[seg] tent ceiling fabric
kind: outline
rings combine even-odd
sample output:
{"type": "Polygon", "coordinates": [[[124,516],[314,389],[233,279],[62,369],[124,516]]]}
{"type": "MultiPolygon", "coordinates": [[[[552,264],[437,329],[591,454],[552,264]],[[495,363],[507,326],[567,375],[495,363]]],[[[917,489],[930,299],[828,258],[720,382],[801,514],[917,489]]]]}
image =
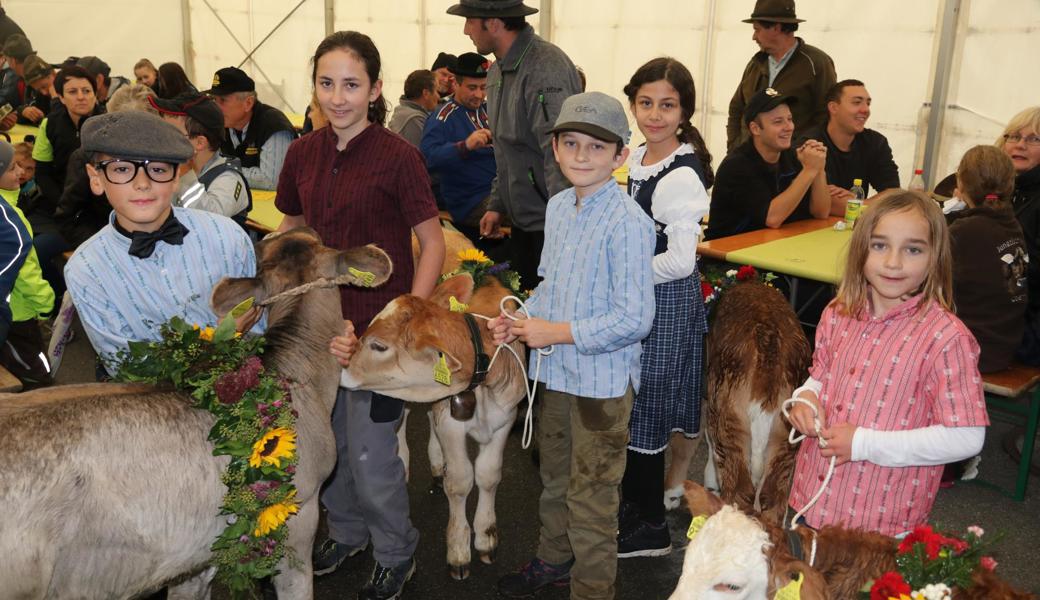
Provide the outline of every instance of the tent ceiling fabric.
{"type": "MultiPolygon", "coordinates": [[[[550,7],[550,15],[539,13],[528,20],[536,27],[551,24],[552,38],[587,72],[589,87],[624,99],[621,89],[637,66],[657,55],[672,55],[693,71],[698,88],[698,124],[718,162],[724,154],[726,115],[729,101],[747,61],[757,48],[751,40],[751,26],[740,22],[752,12],[753,0],[526,0],[530,6],[550,7]]],[[[42,57],[55,63],[71,55],[95,54],[106,60],[117,74],[129,76],[136,60],[148,56],[156,65],[170,60],[193,66],[199,88],[207,88],[211,74],[220,67],[238,64],[298,3],[273,0],[93,0],[88,4],[66,0],[6,0],[3,7],[26,30],[42,57]],[[189,8],[191,44],[183,41],[182,4],[189,8]],[[214,10],[234,33],[245,52],[213,15],[214,10]],[[59,22],[67,19],[68,25],[56,31],[55,14],[59,22]],[[185,47],[194,49],[192,57],[185,57],[185,47]]],[[[942,12],[947,0],[875,0],[869,3],[799,0],[796,11],[803,22],[797,34],[833,57],[839,78],[863,79],[875,100],[869,126],[888,136],[905,186],[915,166],[922,162],[942,12]]],[[[1010,116],[1040,99],[1040,80],[1032,76],[1040,8],[1036,0],[961,0],[942,137],[938,149],[938,176],[952,171],[968,146],[993,142],[1010,116]]],[[[334,29],[359,29],[372,37],[382,53],[384,92],[391,104],[397,104],[405,77],[414,69],[428,68],[439,50],[457,54],[474,49],[462,32],[463,19],[444,13],[455,0],[334,0],[334,29]]],[[[311,95],[309,58],[325,33],[325,0],[308,0],[278,28],[243,68],[257,80],[260,99],[302,113],[311,95]]]]}

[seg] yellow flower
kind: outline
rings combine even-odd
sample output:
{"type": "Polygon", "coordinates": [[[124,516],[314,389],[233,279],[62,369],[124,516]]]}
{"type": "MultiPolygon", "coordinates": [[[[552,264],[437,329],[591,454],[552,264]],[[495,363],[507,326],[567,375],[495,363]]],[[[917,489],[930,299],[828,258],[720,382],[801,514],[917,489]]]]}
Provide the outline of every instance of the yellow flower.
{"type": "Polygon", "coordinates": [[[480,263],[491,263],[492,261],[481,251],[474,248],[471,248],[459,251],[458,258],[462,261],[472,261],[480,263]]]}
{"type": "Polygon", "coordinates": [[[194,330],[199,331],[199,338],[204,341],[212,342],[214,333],[214,328],[209,326],[202,328],[197,324],[193,325],[194,330]]]}
{"type": "Polygon", "coordinates": [[[287,521],[290,515],[298,513],[298,506],[294,501],[296,490],[292,490],[282,502],[274,504],[262,510],[258,516],[257,521],[257,526],[254,532],[254,537],[261,537],[278,528],[287,521]]]}
{"type": "Polygon", "coordinates": [[[258,468],[265,464],[269,464],[278,467],[282,458],[291,459],[294,453],[295,447],[296,433],[290,429],[282,428],[276,428],[265,433],[253,446],[253,451],[249,461],[251,467],[258,468]]]}

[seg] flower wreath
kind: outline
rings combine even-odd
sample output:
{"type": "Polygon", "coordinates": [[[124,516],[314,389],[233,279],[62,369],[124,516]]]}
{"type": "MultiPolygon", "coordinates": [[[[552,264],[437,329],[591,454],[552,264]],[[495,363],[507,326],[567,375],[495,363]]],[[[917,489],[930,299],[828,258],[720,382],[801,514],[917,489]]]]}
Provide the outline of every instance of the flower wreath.
{"type": "Polygon", "coordinates": [[[701,290],[705,305],[715,301],[728,289],[739,282],[756,281],[772,286],[771,282],[777,279],[776,275],[771,272],[760,274],[753,266],[745,265],[735,269],[730,269],[725,271],[717,270],[706,270],[702,273],[701,284],[701,290]]]}
{"type": "Polygon", "coordinates": [[[997,563],[992,557],[983,555],[989,544],[982,543],[983,529],[977,526],[968,527],[964,538],[948,537],[934,531],[931,526],[923,525],[916,528],[899,543],[896,558],[897,570],[887,572],[875,580],[869,583],[862,596],[871,600],[947,600],[951,598],[955,587],[965,589],[971,586],[973,572],[979,567],[991,571],[995,570],[997,563]]]}
{"type": "Polygon", "coordinates": [[[296,560],[286,542],[288,531],[283,525],[298,509],[293,478],[297,463],[295,422],[297,417],[286,380],[263,365],[258,355],[263,352],[264,337],[238,335],[233,318],[226,317],[216,328],[192,326],[176,316],[160,328],[160,341],[129,343],[129,348],[115,355],[119,364],[116,380],[130,382],[169,383],[194,398],[194,407],[212,412],[216,420],[208,436],[214,447],[213,454],[227,456],[231,459],[221,479],[227,488],[219,513],[227,516],[227,526],[211,546],[218,579],[236,595],[252,590],[254,580],[275,575],[279,561],[287,555],[296,560]]]}
{"type": "Polygon", "coordinates": [[[505,262],[496,264],[481,251],[473,248],[458,251],[457,256],[461,264],[454,270],[441,276],[439,281],[442,282],[461,273],[468,273],[472,276],[475,288],[478,288],[485,283],[485,277],[493,276],[514,295],[525,301],[529,294],[521,290],[519,274],[509,268],[509,263],[505,262]]]}

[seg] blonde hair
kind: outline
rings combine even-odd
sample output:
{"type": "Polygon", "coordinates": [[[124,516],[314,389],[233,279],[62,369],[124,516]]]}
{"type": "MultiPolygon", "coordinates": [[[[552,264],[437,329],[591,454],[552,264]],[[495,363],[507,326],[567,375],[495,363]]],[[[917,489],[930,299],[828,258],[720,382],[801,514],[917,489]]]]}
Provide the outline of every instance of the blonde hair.
{"type": "Polygon", "coordinates": [[[968,150],[962,158],[956,172],[957,186],[962,199],[971,206],[982,204],[988,196],[996,196],[997,203],[1009,203],[1014,191],[1016,173],[1013,163],[1003,150],[992,146],[978,145],[968,150]]]}
{"type": "Polygon", "coordinates": [[[1005,143],[1004,136],[1017,133],[1024,129],[1030,129],[1036,134],[1040,135],[1040,106],[1033,106],[1025,109],[1018,113],[1010,120],[1002,133],[993,144],[997,147],[1002,149],[1005,143]]]}
{"type": "Polygon", "coordinates": [[[34,146],[33,142],[27,141],[22,141],[13,145],[15,157],[16,156],[23,158],[29,158],[31,159],[34,146]]]}
{"type": "Polygon", "coordinates": [[[157,76],[158,71],[154,65],[148,58],[143,58],[136,62],[133,68],[133,70],[135,73],[138,69],[146,67],[152,70],[157,76]]]}
{"type": "Polygon", "coordinates": [[[922,311],[929,300],[934,301],[947,310],[953,311],[952,292],[952,259],[948,231],[945,218],[937,203],[926,195],[915,192],[902,192],[884,198],[869,205],[859,217],[851,239],[844,273],[834,302],[839,313],[857,318],[867,310],[868,284],[864,275],[864,268],[870,249],[870,241],[876,227],[882,218],[890,214],[913,211],[923,217],[929,226],[930,264],[924,281],[921,286],[913,295],[923,295],[925,300],[920,307],[922,311]]]}
{"type": "Polygon", "coordinates": [[[149,102],[149,98],[156,96],[155,91],[146,85],[136,83],[131,85],[119,88],[110,98],[107,103],[106,108],[108,113],[128,111],[139,111],[159,115],[158,110],[149,102]]]}

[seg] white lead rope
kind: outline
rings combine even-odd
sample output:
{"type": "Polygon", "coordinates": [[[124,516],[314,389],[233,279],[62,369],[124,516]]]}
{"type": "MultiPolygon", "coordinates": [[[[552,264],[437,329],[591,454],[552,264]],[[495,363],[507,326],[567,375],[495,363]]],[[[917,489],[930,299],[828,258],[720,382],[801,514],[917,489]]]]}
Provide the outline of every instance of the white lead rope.
{"type": "MultiPolygon", "coordinates": [[[[488,367],[489,373],[503,347],[512,354],[520,366],[522,372],[525,391],[527,398],[527,410],[524,420],[524,428],[522,436],[522,449],[529,449],[533,436],[533,404],[542,358],[551,355],[554,350],[553,345],[537,349],[537,356],[531,386],[527,384],[528,379],[524,361],[509,343],[502,343],[496,348],[488,367]]],[[[506,311],[506,303],[511,300],[519,306],[518,311],[522,311],[530,319],[530,314],[524,302],[518,297],[511,295],[500,299],[500,314],[515,322],[520,318],[506,311]]],[[[488,320],[492,318],[470,312],[472,316],[488,320]]]]}
{"type": "MultiPolygon", "coordinates": [[[[836,456],[831,456],[826,475],[818,490],[805,506],[792,517],[789,528],[792,532],[799,527],[798,521],[818,500],[828,485],[833,475],[836,464],[836,456]]],[[[819,417],[818,409],[815,404],[803,398],[796,396],[785,400],[782,404],[781,409],[785,417],[790,421],[788,410],[790,406],[796,403],[806,404],[813,411],[814,428],[820,448],[827,448],[827,441],[821,436],[822,427],[819,417]]],[[[804,440],[807,436],[803,434],[796,437],[797,429],[793,426],[789,434],[789,444],[797,444],[804,440]]],[[[815,534],[814,536],[809,559],[809,565],[814,566],[817,547],[815,534]]]]}

